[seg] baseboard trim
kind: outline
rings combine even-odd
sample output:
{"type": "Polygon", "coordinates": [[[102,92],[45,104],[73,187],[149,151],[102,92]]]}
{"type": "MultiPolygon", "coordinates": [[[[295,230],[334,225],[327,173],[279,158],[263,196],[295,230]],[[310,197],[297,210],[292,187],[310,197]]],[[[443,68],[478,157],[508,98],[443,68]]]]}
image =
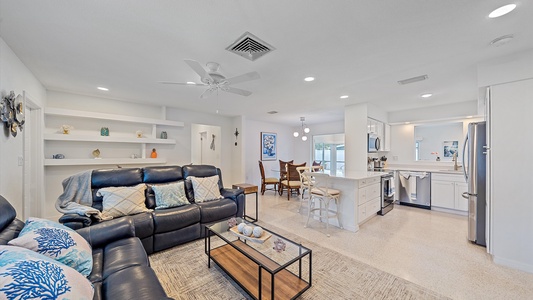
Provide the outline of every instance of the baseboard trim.
{"type": "Polygon", "coordinates": [[[498,257],[493,255],[493,259],[494,263],[523,271],[533,274],[533,265],[523,263],[518,261],[505,258],[498,257]]]}

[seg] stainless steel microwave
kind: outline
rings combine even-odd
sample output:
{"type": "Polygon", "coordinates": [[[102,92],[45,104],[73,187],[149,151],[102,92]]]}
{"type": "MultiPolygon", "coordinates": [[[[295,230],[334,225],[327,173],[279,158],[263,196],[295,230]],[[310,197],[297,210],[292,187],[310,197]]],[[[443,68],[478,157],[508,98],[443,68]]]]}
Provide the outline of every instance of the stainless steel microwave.
{"type": "Polygon", "coordinates": [[[368,153],[374,153],[379,151],[380,149],[380,140],[378,136],[374,134],[370,133],[368,135],[368,153]]]}

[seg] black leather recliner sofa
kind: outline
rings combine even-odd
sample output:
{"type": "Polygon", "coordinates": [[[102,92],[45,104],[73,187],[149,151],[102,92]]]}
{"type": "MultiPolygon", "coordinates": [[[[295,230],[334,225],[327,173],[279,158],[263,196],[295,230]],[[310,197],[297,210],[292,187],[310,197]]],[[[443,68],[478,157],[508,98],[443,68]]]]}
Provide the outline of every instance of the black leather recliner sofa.
{"type": "MultiPolygon", "coordinates": [[[[139,239],[135,236],[132,218],[125,217],[77,230],[91,245],[93,253],[93,269],[88,278],[93,284],[95,294],[93,299],[111,299],[115,300],[146,299],[169,299],[154,272],[150,267],[147,255],[139,239]]],[[[16,210],[4,197],[0,196],[0,245],[6,245],[11,240],[17,238],[25,223],[16,218],[16,210]]]]}
{"type": "MultiPolygon", "coordinates": [[[[205,225],[234,217],[242,217],[244,213],[244,195],[241,189],[224,189],[220,169],[209,165],[188,165],[183,167],[177,166],[162,166],[138,168],[105,169],[92,171],[91,186],[93,197],[93,207],[102,210],[102,197],[97,196],[98,189],[113,186],[133,186],[144,182],[147,186],[145,203],[147,208],[154,209],[156,205],[154,193],[150,186],[157,184],[163,184],[185,180],[185,189],[190,205],[142,213],[130,216],[135,226],[135,235],[140,238],[145,249],[148,254],[159,251],[200,238],[204,236],[205,225]],[[224,199],[200,203],[194,203],[194,192],[190,180],[186,180],[188,176],[205,177],[213,176],[218,175],[220,192],[224,199]]],[[[108,221],[99,222],[88,217],[75,214],[67,214],[58,219],[61,223],[74,229],[81,228],[108,221]]]]}

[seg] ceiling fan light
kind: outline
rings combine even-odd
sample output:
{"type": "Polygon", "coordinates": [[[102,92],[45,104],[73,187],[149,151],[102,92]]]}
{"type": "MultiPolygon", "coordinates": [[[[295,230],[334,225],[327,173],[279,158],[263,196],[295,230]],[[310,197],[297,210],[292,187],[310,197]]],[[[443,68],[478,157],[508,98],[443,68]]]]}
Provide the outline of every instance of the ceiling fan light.
{"type": "Polygon", "coordinates": [[[302,139],[301,137],[302,141],[307,141],[307,136],[303,135],[305,136],[302,136],[302,139]]]}
{"type": "Polygon", "coordinates": [[[293,134],[294,137],[298,137],[299,135],[299,134],[296,130],[293,134]]]}
{"type": "Polygon", "coordinates": [[[305,133],[309,133],[310,131],[311,130],[307,127],[305,127],[304,130],[305,133]]]}

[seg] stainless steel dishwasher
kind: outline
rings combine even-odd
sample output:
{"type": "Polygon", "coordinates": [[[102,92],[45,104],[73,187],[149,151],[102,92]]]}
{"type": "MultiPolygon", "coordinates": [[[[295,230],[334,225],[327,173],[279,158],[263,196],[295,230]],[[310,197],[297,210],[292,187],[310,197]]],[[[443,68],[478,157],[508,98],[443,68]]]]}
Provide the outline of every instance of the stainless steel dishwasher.
{"type": "Polygon", "coordinates": [[[431,209],[431,173],[427,172],[399,171],[400,186],[399,197],[400,204],[405,205],[418,207],[427,209],[431,209]]]}

